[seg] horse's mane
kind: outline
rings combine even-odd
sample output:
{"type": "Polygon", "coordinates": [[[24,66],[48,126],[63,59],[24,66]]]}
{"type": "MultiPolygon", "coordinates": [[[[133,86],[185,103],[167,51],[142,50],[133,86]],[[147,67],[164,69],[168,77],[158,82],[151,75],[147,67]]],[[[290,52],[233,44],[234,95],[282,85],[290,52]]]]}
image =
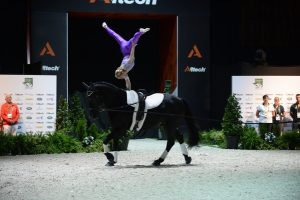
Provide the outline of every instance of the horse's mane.
{"type": "Polygon", "coordinates": [[[105,85],[112,88],[120,90],[122,89],[110,83],[105,82],[103,81],[100,82],[96,82],[92,84],[95,86],[95,87],[103,85],[105,85]]]}

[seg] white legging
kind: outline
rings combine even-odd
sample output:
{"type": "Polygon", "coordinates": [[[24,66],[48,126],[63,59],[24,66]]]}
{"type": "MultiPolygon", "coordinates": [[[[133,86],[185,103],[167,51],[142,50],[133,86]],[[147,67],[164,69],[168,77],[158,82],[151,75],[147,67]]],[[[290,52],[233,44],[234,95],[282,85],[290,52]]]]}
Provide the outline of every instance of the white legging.
{"type": "Polygon", "coordinates": [[[3,125],[3,133],[6,134],[10,134],[14,136],[16,136],[16,134],[17,130],[16,125],[3,125]]]}

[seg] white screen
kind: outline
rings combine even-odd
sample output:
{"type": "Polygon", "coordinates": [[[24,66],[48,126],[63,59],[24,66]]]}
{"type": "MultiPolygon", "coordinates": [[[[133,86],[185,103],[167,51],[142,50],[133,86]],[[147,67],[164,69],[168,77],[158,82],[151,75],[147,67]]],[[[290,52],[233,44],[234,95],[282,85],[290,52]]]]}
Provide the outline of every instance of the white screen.
{"type": "Polygon", "coordinates": [[[1,106],[5,101],[5,94],[12,94],[12,101],[18,105],[20,112],[20,118],[17,125],[17,134],[29,132],[38,133],[36,132],[42,133],[51,132],[55,131],[56,111],[56,99],[57,85],[56,81],[57,79],[55,75],[0,75],[0,100],[1,106]]]}
{"type": "Polygon", "coordinates": [[[300,76],[232,76],[232,94],[236,94],[241,107],[243,122],[257,122],[258,120],[255,115],[257,106],[263,102],[262,98],[266,93],[270,98],[269,103],[272,104],[274,103],[274,97],[279,97],[281,105],[283,105],[286,112],[286,117],[285,121],[291,121],[289,114],[290,106],[296,102],[296,94],[300,94],[300,76]]]}

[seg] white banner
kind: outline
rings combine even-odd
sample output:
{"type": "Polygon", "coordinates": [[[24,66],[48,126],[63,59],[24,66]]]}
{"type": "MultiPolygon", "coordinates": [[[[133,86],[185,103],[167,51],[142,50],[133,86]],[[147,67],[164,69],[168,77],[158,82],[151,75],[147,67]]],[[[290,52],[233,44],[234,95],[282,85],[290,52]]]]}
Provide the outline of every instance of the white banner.
{"type": "Polygon", "coordinates": [[[255,115],[256,111],[258,105],[263,103],[262,96],[266,94],[270,97],[269,103],[274,105],[274,97],[279,97],[281,105],[284,107],[286,114],[286,121],[292,121],[289,114],[290,106],[296,102],[296,94],[300,94],[300,85],[299,87],[300,80],[300,76],[232,76],[232,94],[236,94],[238,100],[241,107],[243,122],[257,122],[258,120],[255,115]]]}
{"type": "Polygon", "coordinates": [[[51,132],[55,131],[56,112],[57,80],[56,75],[0,75],[0,100],[1,106],[5,101],[5,94],[12,94],[12,102],[17,104],[19,108],[20,112],[20,117],[17,126],[17,134],[25,133],[29,132],[36,133],[42,133],[51,132]]]}

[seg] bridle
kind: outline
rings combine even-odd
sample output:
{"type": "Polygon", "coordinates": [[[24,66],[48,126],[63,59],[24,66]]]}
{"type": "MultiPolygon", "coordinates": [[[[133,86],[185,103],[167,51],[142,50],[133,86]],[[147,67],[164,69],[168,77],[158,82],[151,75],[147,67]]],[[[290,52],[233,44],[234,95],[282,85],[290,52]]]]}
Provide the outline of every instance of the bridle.
{"type": "Polygon", "coordinates": [[[94,92],[95,91],[87,91],[87,96],[90,97],[94,92]]]}

